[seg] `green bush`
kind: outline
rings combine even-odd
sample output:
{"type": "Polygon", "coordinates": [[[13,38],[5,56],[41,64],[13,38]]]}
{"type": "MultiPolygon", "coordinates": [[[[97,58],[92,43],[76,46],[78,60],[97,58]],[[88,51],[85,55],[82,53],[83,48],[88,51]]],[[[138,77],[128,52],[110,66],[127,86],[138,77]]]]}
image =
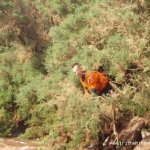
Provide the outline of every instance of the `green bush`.
{"type": "Polygon", "coordinates": [[[1,3],[0,19],[9,16],[6,22],[0,20],[0,25],[2,22],[2,27],[0,30],[0,116],[0,135],[7,135],[12,132],[20,122],[24,122],[27,128],[24,134],[20,134],[22,138],[29,138],[33,139],[40,138],[46,142],[52,149],[58,150],[62,147],[68,149],[82,149],[82,146],[90,143],[90,141],[97,138],[97,131],[103,126],[104,122],[103,116],[108,118],[112,121],[111,107],[115,104],[118,107],[117,120],[125,120],[130,117],[135,116],[140,116],[145,117],[150,110],[148,101],[150,96],[149,87],[149,74],[150,70],[149,59],[149,40],[148,7],[148,0],[141,7],[135,2],[128,1],[123,3],[119,1],[89,0],[66,0],[62,1],[58,0],[45,1],[33,0],[31,1],[6,1],[1,3]],[[121,84],[121,88],[115,87],[115,91],[108,96],[102,95],[102,97],[89,98],[83,97],[83,89],[79,80],[72,72],[71,67],[74,62],[79,62],[83,65],[83,69],[92,70],[102,65],[106,74],[114,79],[113,81],[121,84]]]}

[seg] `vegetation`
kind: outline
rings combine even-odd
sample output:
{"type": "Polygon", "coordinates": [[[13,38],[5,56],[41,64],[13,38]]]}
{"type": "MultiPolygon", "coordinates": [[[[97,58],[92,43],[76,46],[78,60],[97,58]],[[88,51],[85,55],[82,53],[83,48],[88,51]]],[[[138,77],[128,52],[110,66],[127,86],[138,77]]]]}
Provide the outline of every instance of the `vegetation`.
{"type": "Polygon", "coordinates": [[[102,127],[104,116],[108,117],[112,120],[111,110],[109,109],[114,104],[118,106],[117,119],[126,119],[126,117],[141,116],[146,118],[150,117],[150,102],[149,104],[150,92],[150,30],[149,26],[150,20],[150,4],[149,0],[90,0],[14,0],[2,0],[0,3],[0,127],[0,135],[5,136],[18,129],[20,122],[27,126],[25,133],[20,134],[20,137],[33,139],[40,138],[55,150],[65,149],[82,149],[82,146],[97,138],[97,132],[102,127]],[[108,76],[113,77],[113,81],[121,85],[121,89],[114,85],[115,90],[109,96],[105,96],[94,98],[86,98],[83,94],[79,81],[74,76],[71,70],[71,65],[77,61],[84,65],[85,69],[95,69],[102,65],[108,76]]]}

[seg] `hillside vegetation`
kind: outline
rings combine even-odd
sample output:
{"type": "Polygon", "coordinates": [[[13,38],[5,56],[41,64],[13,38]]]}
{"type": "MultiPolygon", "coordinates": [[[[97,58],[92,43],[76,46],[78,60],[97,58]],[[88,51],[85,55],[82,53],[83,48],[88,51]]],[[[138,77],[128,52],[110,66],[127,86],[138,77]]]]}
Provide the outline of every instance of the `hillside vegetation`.
{"type": "Polygon", "coordinates": [[[40,138],[54,150],[71,149],[81,150],[84,145],[97,138],[97,133],[99,129],[103,127],[105,121],[113,122],[113,117],[111,108],[115,105],[116,114],[115,119],[124,121],[134,116],[138,116],[150,119],[150,22],[150,4],[149,0],[1,0],[0,5],[0,127],[0,136],[6,136],[24,127],[25,132],[19,137],[33,139],[40,138]],[[113,84],[115,89],[109,96],[105,96],[92,98],[85,98],[82,88],[78,80],[72,72],[71,67],[74,62],[79,62],[88,70],[98,69],[101,65],[104,69],[105,73],[109,76],[113,83],[117,83],[120,87],[113,84]]]}

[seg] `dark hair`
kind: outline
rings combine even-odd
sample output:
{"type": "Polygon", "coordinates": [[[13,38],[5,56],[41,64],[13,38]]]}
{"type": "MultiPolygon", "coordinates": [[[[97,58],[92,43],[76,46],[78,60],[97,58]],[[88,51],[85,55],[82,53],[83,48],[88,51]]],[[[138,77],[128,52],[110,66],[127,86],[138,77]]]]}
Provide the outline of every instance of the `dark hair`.
{"type": "Polygon", "coordinates": [[[73,69],[74,67],[75,66],[81,66],[81,64],[79,63],[74,63],[72,66],[73,69]]]}

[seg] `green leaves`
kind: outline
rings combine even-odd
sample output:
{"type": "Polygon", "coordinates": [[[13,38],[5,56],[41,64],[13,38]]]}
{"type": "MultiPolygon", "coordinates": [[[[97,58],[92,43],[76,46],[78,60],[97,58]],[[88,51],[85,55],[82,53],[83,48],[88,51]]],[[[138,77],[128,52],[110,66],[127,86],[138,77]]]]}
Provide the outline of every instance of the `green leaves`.
{"type": "Polygon", "coordinates": [[[69,149],[81,149],[79,145],[87,144],[91,139],[96,138],[97,132],[104,121],[99,116],[104,114],[111,118],[110,108],[113,103],[117,104],[120,109],[117,119],[132,115],[144,116],[149,110],[149,104],[148,97],[150,97],[149,90],[149,46],[149,22],[143,17],[148,18],[147,13],[142,13],[142,17],[134,10],[137,6],[129,2],[123,4],[119,2],[107,0],[47,0],[17,1],[14,6],[14,1],[7,0],[0,3],[0,16],[7,15],[10,20],[4,21],[3,27],[0,31],[0,117],[1,135],[5,135],[11,132],[11,131],[19,121],[24,121],[27,126],[27,130],[22,137],[27,138],[46,138],[53,150],[64,146],[69,149]],[[76,62],[82,63],[84,70],[91,70],[99,68],[99,66],[103,66],[105,72],[108,76],[112,76],[115,81],[113,81],[121,84],[121,88],[117,88],[108,96],[89,98],[83,97],[83,89],[79,80],[72,72],[71,65],[76,62]]]}

